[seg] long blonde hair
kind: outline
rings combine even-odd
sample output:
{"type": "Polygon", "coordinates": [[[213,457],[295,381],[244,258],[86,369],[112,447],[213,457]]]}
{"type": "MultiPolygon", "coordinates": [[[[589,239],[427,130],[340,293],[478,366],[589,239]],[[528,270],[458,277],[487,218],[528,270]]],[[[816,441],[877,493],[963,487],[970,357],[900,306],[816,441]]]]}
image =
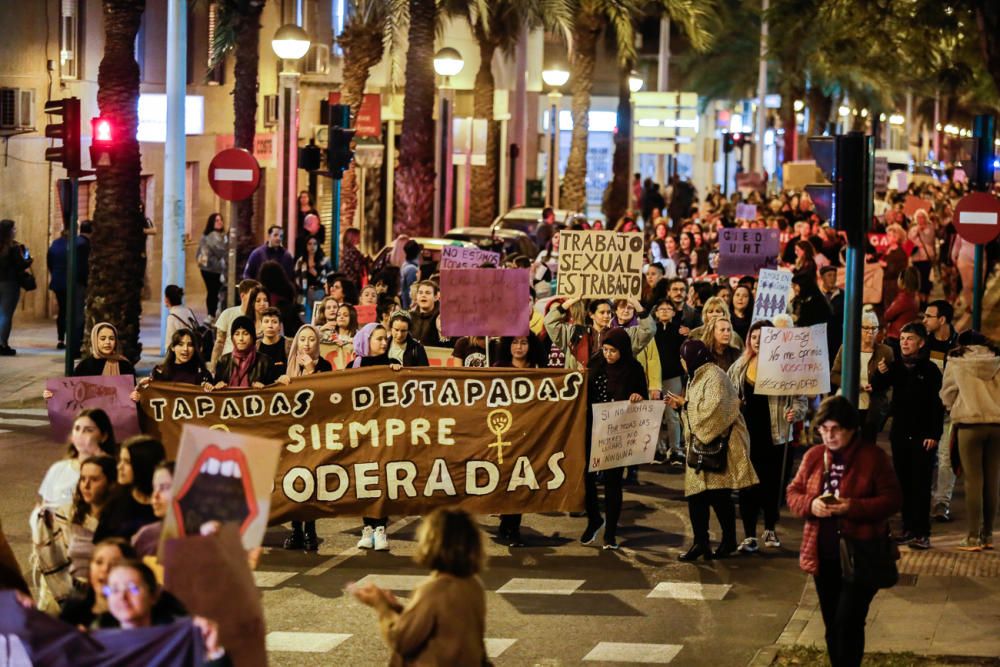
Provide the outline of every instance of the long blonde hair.
{"type": "Polygon", "coordinates": [[[320,333],[317,327],[309,324],[305,324],[300,327],[293,338],[288,354],[287,375],[290,377],[299,377],[304,375],[298,361],[299,345],[298,341],[299,337],[304,330],[311,330],[316,338],[316,346],[314,352],[311,356],[314,361],[318,361],[320,357],[319,343],[321,339],[320,333]]]}

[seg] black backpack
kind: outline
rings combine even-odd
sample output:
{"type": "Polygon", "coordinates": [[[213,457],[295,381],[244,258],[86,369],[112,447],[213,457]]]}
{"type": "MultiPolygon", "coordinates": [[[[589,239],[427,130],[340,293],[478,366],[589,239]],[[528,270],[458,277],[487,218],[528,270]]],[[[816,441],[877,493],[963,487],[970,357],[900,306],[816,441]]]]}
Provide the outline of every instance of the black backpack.
{"type": "Polygon", "coordinates": [[[215,330],[206,324],[198,322],[196,318],[186,321],[177,315],[172,313],[170,317],[174,317],[183,324],[185,329],[191,331],[194,341],[195,346],[199,352],[203,363],[208,363],[212,355],[215,342],[215,330]]]}

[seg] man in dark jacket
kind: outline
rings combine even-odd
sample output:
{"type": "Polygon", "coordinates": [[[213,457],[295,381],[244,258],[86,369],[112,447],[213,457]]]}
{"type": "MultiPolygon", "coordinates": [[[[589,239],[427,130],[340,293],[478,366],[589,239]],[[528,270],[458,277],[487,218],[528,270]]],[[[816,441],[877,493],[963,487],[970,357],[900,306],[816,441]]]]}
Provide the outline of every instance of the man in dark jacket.
{"type": "Polygon", "coordinates": [[[845,310],[845,294],[836,286],[837,270],[834,266],[827,266],[820,270],[821,282],[820,290],[832,309],[832,318],[829,322],[827,330],[828,348],[831,366],[838,349],[842,345],[843,331],[843,325],[845,310]]]}
{"type": "MultiPolygon", "coordinates": [[[[58,308],[57,321],[57,349],[65,349],[66,333],[65,329],[67,308],[71,305],[67,303],[68,253],[69,247],[68,234],[66,230],[52,242],[47,253],[47,263],[50,274],[49,288],[56,296],[58,308]]],[[[69,333],[71,349],[78,353],[82,341],[83,321],[83,311],[89,266],[89,255],[90,245],[88,239],[82,235],[76,237],[77,264],[74,303],[74,332],[69,333]]]]}
{"type": "Polygon", "coordinates": [[[425,346],[440,346],[446,343],[442,338],[438,326],[438,319],[440,314],[439,301],[439,291],[436,283],[429,280],[418,282],[415,298],[415,303],[410,312],[411,319],[410,334],[418,341],[425,346]]]}
{"type": "Polygon", "coordinates": [[[686,303],[688,288],[687,282],[681,278],[669,279],[667,291],[667,297],[674,306],[675,316],[679,324],[681,335],[686,336],[690,330],[703,325],[700,312],[686,303]]]}
{"type": "Polygon", "coordinates": [[[923,351],[929,334],[923,324],[915,322],[906,325],[901,329],[900,344],[902,356],[890,364],[880,360],[876,373],[870,380],[873,389],[880,390],[892,386],[893,392],[890,413],[893,419],[890,435],[893,463],[903,494],[903,532],[897,541],[908,544],[913,549],[930,549],[930,511],[932,477],[937,456],[936,450],[943,430],[944,408],[939,397],[942,381],[942,373],[923,351]]]}
{"type": "Polygon", "coordinates": [[[271,226],[268,230],[267,241],[252,251],[247,261],[243,275],[243,279],[257,279],[262,265],[267,261],[277,261],[282,267],[290,280],[294,285],[295,279],[294,260],[291,255],[283,246],[283,232],[280,226],[271,226]]]}

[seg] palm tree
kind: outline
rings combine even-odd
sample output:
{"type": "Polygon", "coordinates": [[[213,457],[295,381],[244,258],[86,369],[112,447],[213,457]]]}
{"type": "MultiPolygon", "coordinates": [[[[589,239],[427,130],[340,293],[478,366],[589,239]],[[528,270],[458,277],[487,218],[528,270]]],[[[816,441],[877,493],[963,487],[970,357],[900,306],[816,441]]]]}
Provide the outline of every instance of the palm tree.
{"type": "Polygon", "coordinates": [[[629,183],[632,123],[631,94],[629,82],[633,64],[630,62],[619,68],[619,98],[617,112],[617,126],[614,138],[614,151],[612,161],[612,179],[607,185],[603,199],[602,208],[608,229],[612,228],[627,211],[629,199],[629,183]]]}
{"type": "Polygon", "coordinates": [[[434,42],[438,11],[436,0],[408,0],[407,13],[403,20],[408,27],[408,46],[406,55],[404,116],[399,146],[399,157],[395,182],[395,233],[413,236],[430,236],[432,229],[434,182],[434,118],[435,73],[433,69],[434,42]]]}
{"type": "MultiPolygon", "coordinates": [[[[266,0],[222,0],[219,4],[218,21],[212,47],[211,69],[221,64],[228,52],[235,51],[233,99],[234,111],[234,146],[253,153],[256,127],[260,33],[260,18],[266,0]]],[[[249,198],[235,204],[235,220],[230,223],[237,225],[237,276],[255,245],[253,199],[249,198]]]]}
{"type": "MultiPolygon", "coordinates": [[[[620,68],[636,60],[634,22],[648,3],[641,0],[576,0],[575,12],[576,18],[573,33],[574,50],[571,65],[571,82],[573,128],[571,147],[562,183],[561,200],[563,207],[572,210],[583,210],[586,204],[586,161],[589,129],[588,121],[598,38],[607,29],[613,29],[620,68]]],[[[714,15],[713,3],[706,0],[656,0],[656,4],[681,26],[694,48],[700,51],[708,47],[711,41],[710,21],[714,15]]]]}
{"type": "Polygon", "coordinates": [[[86,328],[90,330],[96,322],[109,321],[117,328],[124,354],[132,361],[138,360],[141,350],[139,335],[141,308],[141,292],[146,269],[144,219],[141,209],[140,181],[141,163],[136,133],[138,128],[139,68],[134,57],[134,47],[145,6],[145,0],[102,0],[105,34],[104,54],[99,66],[97,99],[101,117],[110,118],[120,135],[112,165],[97,168],[97,194],[91,250],[86,309],[86,328]]]}
{"type": "MultiPolygon", "coordinates": [[[[383,54],[383,41],[386,28],[386,14],[387,4],[385,0],[353,0],[350,16],[340,36],[337,40],[344,53],[343,62],[343,82],[341,88],[341,103],[349,106],[352,118],[356,118],[362,103],[366,84],[371,68],[378,64],[383,54]]],[[[357,206],[357,180],[354,162],[343,175],[341,197],[341,219],[351,225],[357,206]]]]}

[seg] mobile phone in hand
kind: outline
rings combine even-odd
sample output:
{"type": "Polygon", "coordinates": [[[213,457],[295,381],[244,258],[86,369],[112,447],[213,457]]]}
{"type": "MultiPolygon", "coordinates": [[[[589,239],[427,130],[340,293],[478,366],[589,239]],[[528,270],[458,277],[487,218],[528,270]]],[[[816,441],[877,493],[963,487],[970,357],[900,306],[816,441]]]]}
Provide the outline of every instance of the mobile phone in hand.
{"type": "Polygon", "coordinates": [[[841,503],[840,499],[835,496],[831,494],[821,495],[819,499],[825,504],[828,505],[835,505],[841,503]]]}

